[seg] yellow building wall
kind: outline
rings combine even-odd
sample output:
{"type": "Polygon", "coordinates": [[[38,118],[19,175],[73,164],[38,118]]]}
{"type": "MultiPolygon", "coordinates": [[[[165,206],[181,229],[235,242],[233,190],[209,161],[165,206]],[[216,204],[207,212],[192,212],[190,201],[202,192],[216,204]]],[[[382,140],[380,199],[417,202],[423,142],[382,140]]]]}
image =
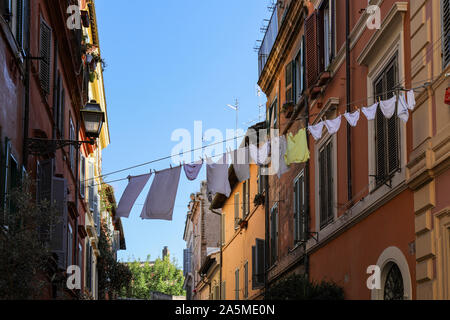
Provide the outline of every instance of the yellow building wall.
{"type": "Polygon", "coordinates": [[[225,216],[225,243],[223,247],[222,281],[225,282],[225,300],[235,300],[235,271],[239,268],[239,299],[243,301],[245,284],[244,267],[245,263],[248,262],[248,299],[256,298],[262,289],[252,290],[252,246],[254,246],[256,238],[265,239],[265,213],[264,206],[260,205],[255,207],[253,203],[254,198],[258,191],[257,181],[258,169],[257,165],[252,164],[250,167],[250,212],[246,219],[248,222],[248,227],[243,229],[238,226],[235,230],[234,221],[235,214],[234,211],[234,196],[238,191],[240,195],[240,218],[242,218],[242,196],[243,182],[237,184],[232,191],[231,195],[223,205],[222,212],[225,216]]]}

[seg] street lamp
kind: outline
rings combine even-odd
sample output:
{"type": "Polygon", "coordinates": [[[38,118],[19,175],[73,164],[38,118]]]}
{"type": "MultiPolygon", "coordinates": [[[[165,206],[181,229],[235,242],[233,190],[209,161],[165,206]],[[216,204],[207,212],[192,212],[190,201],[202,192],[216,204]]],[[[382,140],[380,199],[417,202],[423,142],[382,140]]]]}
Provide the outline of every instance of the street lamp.
{"type": "Polygon", "coordinates": [[[27,150],[30,154],[44,156],[54,154],[56,150],[68,146],[75,146],[78,150],[83,143],[94,145],[95,143],[95,139],[99,137],[102,126],[105,120],[105,116],[99,104],[95,100],[91,100],[80,112],[85,128],[85,134],[90,139],[86,141],[70,140],[62,140],[64,139],[55,140],[40,138],[30,138],[26,139],[26,144],[27,150]]]}
{"type": "Polygon", "coordinates": [[[99,137],[101,130],[103,124],[105,120],[105,116],[103,111],[102,111],[100,106],[95,100],[91,100],[90,102],[86,104],[85,108],[80,111],[82,119],[84,123],[86,136],[94,139],[99,137]]]}

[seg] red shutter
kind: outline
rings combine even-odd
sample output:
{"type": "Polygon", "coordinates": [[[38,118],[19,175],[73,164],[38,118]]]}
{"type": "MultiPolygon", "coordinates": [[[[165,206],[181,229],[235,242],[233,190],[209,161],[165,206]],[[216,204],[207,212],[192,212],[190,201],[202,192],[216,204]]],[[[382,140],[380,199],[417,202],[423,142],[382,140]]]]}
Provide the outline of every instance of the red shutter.
{"type": "Polygon", "coordinates": [[[306,71],[307,87],[310,88],[315,85],[318,75],[318,66],[317,39],[317,13],[315,12],[305,20],[305,31],[306,67],[306,71]]]}

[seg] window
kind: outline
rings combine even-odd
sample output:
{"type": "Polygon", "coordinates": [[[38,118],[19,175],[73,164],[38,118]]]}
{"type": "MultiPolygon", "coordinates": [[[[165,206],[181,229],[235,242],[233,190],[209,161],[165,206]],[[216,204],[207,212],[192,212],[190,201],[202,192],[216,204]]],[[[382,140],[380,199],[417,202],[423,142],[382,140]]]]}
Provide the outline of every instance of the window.
{"type": "Polygon", "coordinates": [[[249,186],[250,180],[247,180],[243,182],[242,189],[243,196],[242,199],[242,211],[243,213],[242,216],[244,220],[248,215],[250,211],[250,190],[249,186]]]}
{"type": "Polygon", "coordinates": [[[72,227],[69,222],[68,226],[67,249],[68,254],[67,257],[67,264],[68,266],[72,265],[73,251],[73,232],[72,227]]]}
{"type": "Polygon", "coordinates": [[[450,62],[450,1],[448,0],[443,0],[445,1],[441,1],[442,7],[442,20],[443,48],[443,65],[445,69],[449,64],[450,62]]]}
{"type": "MultiPolygon", "coordinates": [[[[273,128],[277,128],[278,124],[278,108],[277,99],[275,99],[270,108],[271,111],[270,111],[273,116],[273,128]]],[[[269,127],[272,128],[272,126],[269,127]]]]}
{"type": "MultiPolygon", "coordinates": [[[[75,164],[75,146],[71,145],[70,146],[69,153],[70,167],[72,171],[73,172],[74,172],[75,164]]],[[[70,119],[69,128],[70,128],[69,137],[70,140],[76,140],[76,137],[74,125],[72,119],[70,119]]]]}
{"type": "Polygon", "coordinates": [[[89,205],[89,209],[92,211],[94,211],[94,186],[95,180],[93,179],[94,177],[94,166],[93,162],[89,161],[88,164],[88,189],[89,205]]]}
{"type": "Polygon", "coordinates": [[[295,78],[295,60],[293,60],[286,65],[285,70],[285,103],[289,103],[294,102],[294,98],[295,78]]]}
{"type": "Polygon", "coordinates": [[[247,260],[244,266],[244,299],[247,299],[248,297],[248,262],[247,260]]]}
{"type": "Polygon", "coordinates": [[[305,189],[305,185],[304,172],[302,171],[298,177],[294,181],[294,244],[301,241],[305,240],[306,222],[306,206],[305,189]]]}
{"type": "Polygon", "coordinates": [[[392,263],[386,277],[384,288],[384,300],[404,300],[404,289],[403,278],[400,270],[396,263],[392,263]]]}
{"type": "MultiPolygon", "coordinates": [[[[56,90],[58,91],[57,94],[55,114],[55,124],[61,138],[63,139],[64,137],[64,133],[65,99],[65,91],[62,78],[58,73],[58,82],[56,90]]],[[[70,130],[72,130],[73,124],[72,122],[70,130]]]]}
{"type": "Polygon", "coordinates": [[[261,239],[256,239],[255,246],[252,246],[252,289],[256,289],[264,286],[265,266],[265,241],[261,239]]]}
{"type": "Polygon", "coordinates": [[[235,271],[235,300],[239,300],[240,296],[239,295],[240,288],[239,287],[239,269],[238,267],[235,271]]]}
{"type": "Polygon", "coordinates": [[[271,265],[273,265],[276,261],[278,257],[278,203],[276,203],[271,210],[270,217],[270,251],[271,265]]]}
{"type": "Polygon", "coordinates": [[[334,58],[335,26],[335,0],[324,0],[320,8],[318,13],[319,38],[319,73],[326,70],[330,64],[331,60],[334,58]]]}
{"type": "Polygon", "coordinates": [[[82,247],[81,243],[79,243],[78,250],[78,264],[80,268],[81,271],[83,267],[82,255],[83,257],[82,252],[82,247]]]}
{"type": "Polygon", "coordinates": [[[41,18],[40,27],[40,57],[43,58],[39,60],[39,77],[42,88],[47,95],[50,91],[50,86],[51,52],[52,30],[45,21],[41,18]]]}
{"type": "Polygon", "coordinates": [[[259,165],[258,167],[258,176],[257,180],[258,186],[258,192],[259,194],[263,194],[265,190],[265,179],[267,179],[267,176],[262,174],[262,169],[259,165]]]}
{"type": "Polygon", "coordinates": [[[237,229],[239,225],[240,216],[239,201],[239,193],[236,193],[234,196],[234,223],[235,229],[237,229]]]}
{"type": "MultiPolygon", "coordinates": [[[[389,119],[385,118],[380,108],[378,107],[375,122],[375,133],[376,175],[376,183],[379,185],[385,182],[389,178],[398,170],[400,165],[399,152],[399,122],[396,114],[389,119]]],[[[374,82],[374,90],[376,99],[384,100],[392,97],[395,94],[393,90],[397,83],[397,59],[395,56],[394,58],[374,82]]]]}
{"type": "Polygon", "coordinates": [[[295,82],[294,99],[293,99],[296,104],[299,102],[305,87],[305,74],[304,51],[304,35],[301,40],[300,49],[295,60],[295,70],[294,74],[295,82]]]}
{"type": "Polygon", "coordinates": [[[222,282],[221,291],[221,300],[225,300],[226,298],[226,281],[224,281],[222,282]]]}
{"type": "Polygon", "coordinates": [[[334,217],[333,202],[334,199],[333,194],[333,186],[334,182],[333,175],[332,152],[332,143],[330,139],[327,143],[322,146],[319,152],[319,199],[320,203],[319,207],[320,213],[320,228],[323,228],[333,221],[334,217]]]}
{"type": "Polygon", "coordinates": [[[80,161],[80,193],[82,198],[85,198],[86,184],[85,185],[86,175],[86,158],[82,155],[81,154],[80,161]]]}

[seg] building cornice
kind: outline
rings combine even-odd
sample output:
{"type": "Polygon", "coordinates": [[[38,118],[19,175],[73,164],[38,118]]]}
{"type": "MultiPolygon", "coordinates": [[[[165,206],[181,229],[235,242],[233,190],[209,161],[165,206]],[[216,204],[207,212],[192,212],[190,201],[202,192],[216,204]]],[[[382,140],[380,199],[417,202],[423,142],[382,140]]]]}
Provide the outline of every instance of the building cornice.
{"type": "Polygon", "coordinates": [[[268,94],[269,93],[279,69],[286,57],[286,53],[288,53],[293,44],[298,37],[297,36],[302,26],[303,19],[307,14],[307,8],[303,0],[292,1],[287,13],[279,29],[277,37],[258,81],[258,84],[264,93],[268,94]]]}

